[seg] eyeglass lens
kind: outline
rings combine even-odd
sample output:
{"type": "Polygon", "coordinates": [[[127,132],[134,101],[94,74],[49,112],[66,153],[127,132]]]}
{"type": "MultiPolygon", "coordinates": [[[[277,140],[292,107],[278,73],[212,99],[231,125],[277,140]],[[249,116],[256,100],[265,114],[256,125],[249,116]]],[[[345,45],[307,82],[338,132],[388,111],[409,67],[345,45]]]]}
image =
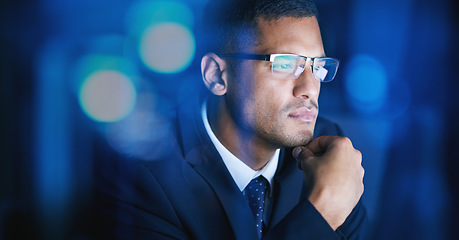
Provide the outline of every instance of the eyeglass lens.
{"type": "MultiPolygon", "coordinates": [[[[306,66],[306,58],[300,56],[292,55],[279,55],[274,58],[272,65],[272,71],[275,76],[281,78],[291,79],[295,79],[299,77],[304,70],[306,66]]],[[[338,61],[334,59],[330,58],[315,58],[312,68],[313,75],[315,79],[321,82],[327,82],[332,81],[336,73],[338,65],[338,61]]]]}

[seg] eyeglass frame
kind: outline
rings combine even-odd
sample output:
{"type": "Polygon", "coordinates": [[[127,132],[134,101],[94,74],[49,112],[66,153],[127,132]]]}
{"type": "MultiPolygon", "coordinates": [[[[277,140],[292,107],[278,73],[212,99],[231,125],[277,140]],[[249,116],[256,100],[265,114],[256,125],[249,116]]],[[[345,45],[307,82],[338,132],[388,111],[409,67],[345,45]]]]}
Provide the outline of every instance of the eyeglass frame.
{"type": "MultiPolygon", "coordinates": [[[[327,57],[308,57],[300,55],[294,54],[260,54],[240,53],[235,53],[231,54],[220,54],[219,56],[222,58],[232,58],[248,60],[257,60],[273,62],[275,57],[280,56],[293,56],[300,57],[306,59],[306,63],[309,61],[313,63],[309,65],[312,73],[314,73],[313,68],[314,63],[315,59],[331,59],[335,61],[336,63],[336,70],[334,76],[328,81],[322,81],[318,80],[321,82],[330,82],[334,80],[337,71],[339,66],[340,60],[335,58],[327,57]]],[[[304,71],[304,67],[303,70],[295,79],[299,77],[304,71]]],[[[316,79],[315,76],[314,79],[316,79]]]]}

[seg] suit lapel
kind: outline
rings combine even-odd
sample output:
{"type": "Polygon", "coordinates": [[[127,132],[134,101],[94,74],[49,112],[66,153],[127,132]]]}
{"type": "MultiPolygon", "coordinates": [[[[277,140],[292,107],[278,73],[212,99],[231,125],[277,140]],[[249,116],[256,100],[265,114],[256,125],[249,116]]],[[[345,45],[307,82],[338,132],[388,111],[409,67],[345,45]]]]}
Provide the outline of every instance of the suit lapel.
{"type": "Polygon", "coordinates": [[[291,149],[283,149],[281,154],[277,171],[273,180],[274,184],[275,184],[273,189],[275,198],[273,199],[274,203],[270,223],[270,228],[274,226],[278,223],[298,204],[300,200],[304,200],[306,196],[303,191],[304,176],[302,171],[297,168],[296,164],[296,160],[291,157],[291,149]]]}
{"type": "Polygon", "coordinates": [[[214,155],[209,153],[210,151],[214,151],[214,149],[207,149],[209,152],[203,154],[200,151],[192,152],[187,156],[187,160],[193,161],[193,159],[202,158],[204,155],[206,159],[200,164],[193,165],[194,169],[205,179],[212,188],[217,196],[229,220],[237,240],[238,239],[257,239],[257,235],[254,221],[251,215],[251,211],[245,199],[240,191],[218,155],[214,155]],[[208,158],[212,155],[216,158],[208,158]]]}
{"type": "Polygon", "coordinates": [[[182,108],[179,114],[179,126],[181,138],[183,155],[186,161],[202,176],[215,192],[226,214],[237,239],[257,239],[258,237],[256,232],[255,223],[251,215],[251,211],[245,199],[228,171],[221,158],[205,131],[199,111],[200,107],[198,103],[194,106],[182,108]]]}

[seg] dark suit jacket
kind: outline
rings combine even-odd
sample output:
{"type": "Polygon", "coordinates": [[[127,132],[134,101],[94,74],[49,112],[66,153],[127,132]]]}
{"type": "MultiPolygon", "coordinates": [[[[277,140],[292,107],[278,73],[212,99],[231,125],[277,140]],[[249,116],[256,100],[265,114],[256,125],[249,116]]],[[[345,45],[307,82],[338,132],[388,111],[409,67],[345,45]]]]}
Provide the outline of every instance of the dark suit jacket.
{"type": "MultiPolygon", "coordinates": [[[[100,236],[109,239],[257,239],[255,224],[248,204],[229,173],[217,151],[211,142],[202,123],[199,104],[183,105],[171,118],[174,130],[172,138],[174,143],[170,145],[170,151],[150,160],[137,160],[132,158],[112,157],[100,158],[97,173],[99,226],[97,226],[100,236]]],[[[262,239],[358,239],[365,219],[365,210],[359,203],[343,225],[335,232],[308,200],[305,193],[307,189],[303,183],[304,175],[297,167],[296,162],[291,155],[291,149],[282,149],[278,168],[273,180],[273,205],[270,221],[262,239]]],[[[316,125],[315,135],[342,135],[338,126],[320,117],[316,125]]]]}

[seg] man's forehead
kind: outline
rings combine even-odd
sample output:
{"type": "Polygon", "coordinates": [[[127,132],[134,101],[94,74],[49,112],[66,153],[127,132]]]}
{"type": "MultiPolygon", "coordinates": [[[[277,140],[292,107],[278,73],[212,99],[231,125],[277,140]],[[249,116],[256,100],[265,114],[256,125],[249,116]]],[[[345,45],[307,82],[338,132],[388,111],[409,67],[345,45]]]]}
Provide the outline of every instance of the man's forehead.
{"type": "Polygon", "coordinates": [[[282,17],[278,19],[260,19],[257,23],[257,43],[253,45],[253,51],[257,53],[267,54],[280,53],[286,53],[302,55],[310,57],[321,57],[325,56],[319,27],[316,18],[314,16],[310,17],[297,18],[291,17],[282,17]]]}

